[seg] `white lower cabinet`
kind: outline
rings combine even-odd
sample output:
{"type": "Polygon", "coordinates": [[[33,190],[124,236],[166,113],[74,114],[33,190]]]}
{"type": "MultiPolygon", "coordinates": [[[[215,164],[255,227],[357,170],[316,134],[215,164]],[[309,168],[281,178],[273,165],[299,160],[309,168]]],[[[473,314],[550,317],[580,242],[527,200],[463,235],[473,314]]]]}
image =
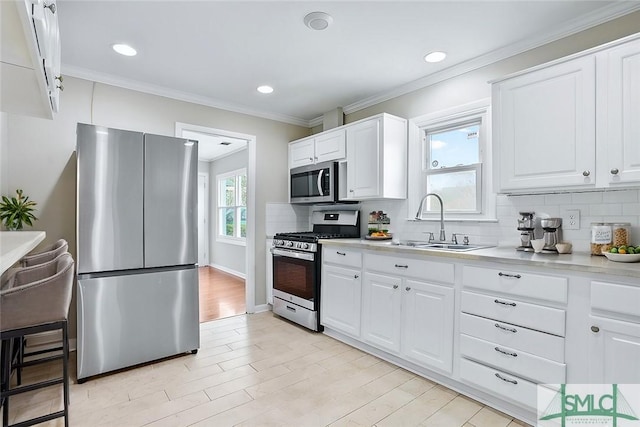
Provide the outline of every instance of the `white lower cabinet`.
{"type": "MultiPolygon", "coordinates": [[[[362,337],[365,342],[388,352],[399,355],[419,365],[448,373],[452,372],[453,348],[454,288],[409,277],[413,274],[428,279],[429,273],[424,274],[427,261],[389,256],[365,254],[365,271],[363,287],[362,337]],[[393,275],[376,271],[390,268],[396,269],[397,273],[393,275]]],[[[451,272],[450,281],[454,281],[452,264],[440,263],[429,263],[434,275],[442,276],[443,272],[451,272]]]]}
{"type": "Polygon", "coordinates": [[[640,383],[640,287],[601,281],[591,281],[591,314],[589,318],[590,327],[589,346],[589,378],[591,383],[601,383],[605,384],[620,383],[640,383]]]}
{"type": "Polygon", "coordinates": [[[320,312],[321,324],[356,338],[360,337],[361,301],[362,295],[361,280],[361,267],[362,261],[360,252],[341,248],[330,247],[332,248],[323,248],[323,259],[321,291],[321,308],[320,312]]]}

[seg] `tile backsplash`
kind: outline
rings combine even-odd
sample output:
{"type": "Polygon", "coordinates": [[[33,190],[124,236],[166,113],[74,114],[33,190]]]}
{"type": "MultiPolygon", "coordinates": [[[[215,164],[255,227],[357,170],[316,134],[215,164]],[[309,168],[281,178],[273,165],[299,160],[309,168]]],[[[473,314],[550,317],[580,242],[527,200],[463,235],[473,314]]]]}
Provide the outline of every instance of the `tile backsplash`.
{"type": "MultiPolygon", "coordinates": [[[[497,195],[497,221],[448,221],[445,214],[446,239],[451,239],[451,232],[469,236],[472,243],[494,244],[514,247],[520,245],[520,232],[516,229],[520,211],[534,211],[538,216],[561,217],[566,224],[567,210],[578,210],[580,214],[580,228],[576,230],[568,230],[563,227],[562,239],[573,243],[574,251],[585,252],[590,250],[591,222],[630,222],[632,232],[631,243],[640,245],[640,189],[616,190],[527,195],[497,195]]],[[[428,235],[423,233],[433,232],[437,238],[439,229],[439,220],[413,221],[407,219],[413,215],[408,213],[407,204],[405,200],[379,200],[362,202],[360,208],[362,215],[362,235],[367,231],[367,214],[372,211],[383,210],[391,219],[390,231],[402,239],[426,239],[428,235]]],[[[291,205],[284,203],[267,204],[266,230],[268,236],[284,231],[302,231],[310,229],[309,214],[313,208],[302,205],[291,205]]],[[[541,234],[543,230],[536,230],[541,234]]]]}

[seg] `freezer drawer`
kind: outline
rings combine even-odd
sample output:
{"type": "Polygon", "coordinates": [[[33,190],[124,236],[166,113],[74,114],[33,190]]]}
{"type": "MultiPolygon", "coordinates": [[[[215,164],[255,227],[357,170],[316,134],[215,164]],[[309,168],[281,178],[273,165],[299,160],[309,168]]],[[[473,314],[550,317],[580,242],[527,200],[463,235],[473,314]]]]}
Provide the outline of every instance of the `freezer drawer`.
{"type": "Polygon", "coordinates": [[[78,278],[78,344],[77,373],[79,379],[189,351],[199,349],[198,275],[194,267],[186,269],[94,278],[78,278]]]}

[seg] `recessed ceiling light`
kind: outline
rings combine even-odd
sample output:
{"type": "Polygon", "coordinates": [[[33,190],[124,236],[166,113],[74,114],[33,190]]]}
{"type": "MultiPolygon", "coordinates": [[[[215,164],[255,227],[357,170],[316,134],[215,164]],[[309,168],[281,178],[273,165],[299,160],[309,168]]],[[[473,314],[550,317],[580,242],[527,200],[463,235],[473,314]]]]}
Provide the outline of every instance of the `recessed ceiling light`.
{"type": "Polygon", "coordinates": [[[333,20],[332,16],[324,12],[313,12],[308,14],[304,18],[304,22],[307,27],[314,30],[323,30],[327,28],[331,24],[333,20]]]}
{"type": "Polygon", "coordinates": [[[115,44],[112,46],[113,50],[122,55],[127,56],[135,56],[137,53],[136,49],[126,44],[115,44]]]}
{"type": "Polygon", "coordinates": [[[445,59],[446,57],[447,56],[445,52],[437,51],[435,51],[428,54],[423,58],[427,62],[434,63],[439,62],[445,59]]]}
{"type": "Polygon", "coordinates": [[[264,94],[269,94],[273,92],[275,90],[270,86],[266,85],[262,85],[257,88],[257,91],[264,94]]]}

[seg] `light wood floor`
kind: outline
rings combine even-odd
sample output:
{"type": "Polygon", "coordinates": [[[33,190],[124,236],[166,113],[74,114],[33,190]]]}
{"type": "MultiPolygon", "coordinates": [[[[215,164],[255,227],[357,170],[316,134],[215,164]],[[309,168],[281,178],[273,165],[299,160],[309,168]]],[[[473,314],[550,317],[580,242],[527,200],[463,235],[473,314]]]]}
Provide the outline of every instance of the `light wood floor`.
{"type": "Polygon", "coordinates": [[[205,322],[246,313],[245,280],[217,269],[208,267],[199,267],[199,300],[200,322],[205,322]]]}
{"type": "MultiPolygon", "coordinates": [[[[201,324],[201,348],[197,355],[189,354],[90,380],[81,385],[71,381],[70,423],[71,427],[96,426],[291,426],[371,426],[514,427],[522,424],[501,413],[377,358],[350,347],[322,334],[312,333],[266,312],[253,315],[243,315],[201,324]]],[[[10,420],[17,423],[29,416],[61,408],[61,386],[12,398],[10,420]]],[[[25,368],[24,380],[49,377],[59,372],[59,363],[43,367],[25,368]]],[[[63,426],[61,419],[42,425],[63,426]]],[[[75,352],[71,373],[75,379],[75,352]]]]}

